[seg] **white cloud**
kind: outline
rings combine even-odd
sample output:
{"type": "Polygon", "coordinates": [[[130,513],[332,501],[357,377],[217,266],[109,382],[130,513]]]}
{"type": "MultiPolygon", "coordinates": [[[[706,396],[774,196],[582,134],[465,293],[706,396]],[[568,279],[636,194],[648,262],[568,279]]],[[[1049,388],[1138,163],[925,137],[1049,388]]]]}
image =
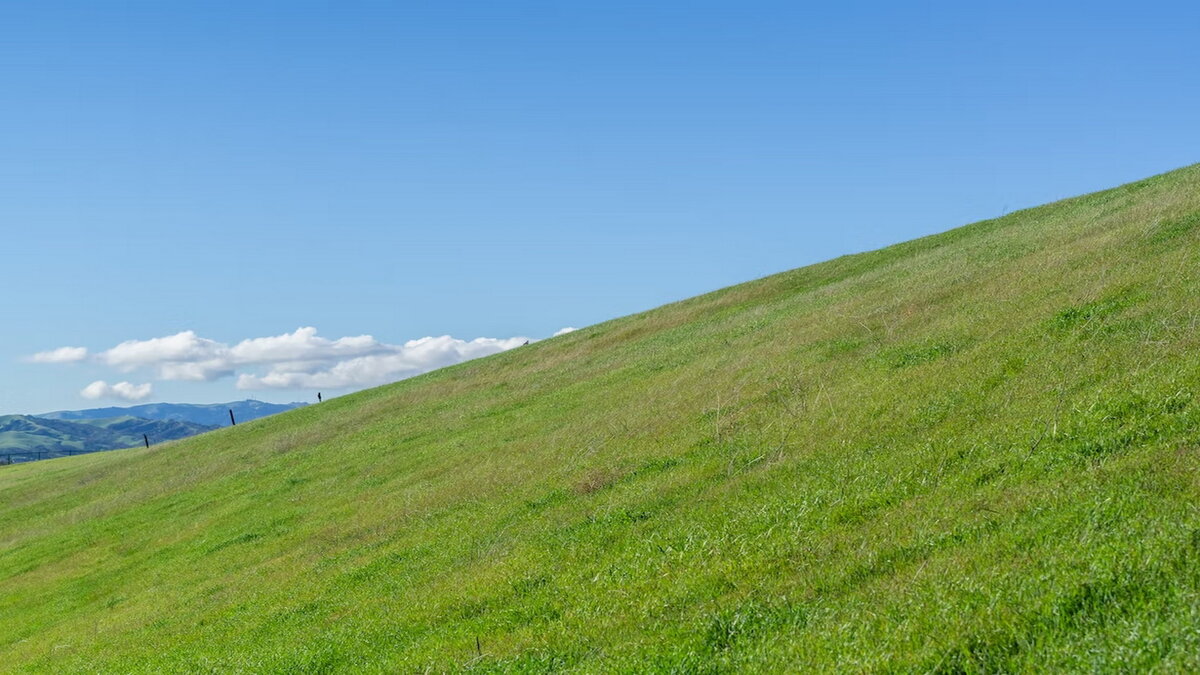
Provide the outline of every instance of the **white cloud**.
{"type": "MultiPolygon", "coordinates": [[[[125,373],[148,368],[158,380],[183,381],[209,381],[237,374],[237,388],[246,390],[320,388],[331,389],[360,388],[387,383],[467,360],[501,352],[525,344],[526,337],[459,339],[450,336],[426,337],[396,345],[382,342],[369,335],[352,336],[335,339],[320,337],[314,327],[302,327],[290,333],[244,340],[232,346],[199,336],[192,330],[168,336],[123,342],[92,357],[94,361],[125,373]]],[[[149,384],[138,387],[125,382],[113,386],[98,380],[80,392],[89,398],[118,397],[135,400],[149,395],[149,384]]],[[[88,357],[85,348],[61,348],[41,355],[38,362],[78,361],[88,357]]]]}
{"type": "Polygon", "coordinates": [[[61,347],[56,349],[36,353],[26,358],[26,360],[34,363],[69,363],[82,361],[88,357],[88,349],[84,347],[61,347]]]}
{"type": "Polygon", "coordinates": [[[526,343],[526,338],[520,337],[504,339],[483,338],[467,341],[446,336],[439,336],[409,341],[399,346],[385,345],[386,352],[338,361],[327,367],[313,367],[312,363],[280,363],[262,375],[241,374],[238,379],[237,388],[245,390],[280,388],[287,389],[368,387],[395,381],[464,361],[508,350],[526,343]]]}
{"type": "Polygon", "coordinates": [[[379,342],[369,335],[346,337],[332,340],[318,336],[316,328],[302,327],[293,332],[275,336],[247,339],[233,346],[198,336],[194,331],[185,331],[170,336],[141,340],[126,341],[97,355],[98,360],[123,372],[129,372],[141,367],[155,367],[159,379],[182,381],[209,381],[235,374],[236,367],[291,362],[305,362],[317,367],[341,360],[392,351],[393,347],[379,342]]]}
{"type": "MultiPolygon", "coordinates": [[[[188,330],[173,335],[145,340],[133,340],[127,341],[99,354],[98,358],[101,362],[118,369],[127,372],[143,366],[167,366],[180,363],[196,364],[205,362],[223,364],[228,357],[229,347],[218,342],[197,336],[195,332],[188,330]]],[[[191,376],[181,377],[168,377],[164,375],[162,379],[208,379],[191,376]]]]}
{"type": "Polygon", "coordinates": [[[553,334],[553,337],[557,337],[569,333],[573,332],[577,330],[577,328],[568,326],[561,329],[557,331],[553,334]]]}
{"type": "Polygon", "coordinates": [[[148,383],[136,385],[126,381],[119,382],[111,385],[102,380],[97,380],[83,388],[79,393],[85,398],[90,399],[113,398],[128,401],[140,401],[150,396],[152,392],[152,385],[148,383]]]}
{"type": "Polygon", "coordinates": [[[244,340],[229,351],[234,363],[257,364],[285,361],[300,361],[320,359],[344,359],[389,351],[389,346],[379,342],[369,335],[342,338],[334,340],[318,337],[316,327],[302,327],[289,334],[244,340]]]}

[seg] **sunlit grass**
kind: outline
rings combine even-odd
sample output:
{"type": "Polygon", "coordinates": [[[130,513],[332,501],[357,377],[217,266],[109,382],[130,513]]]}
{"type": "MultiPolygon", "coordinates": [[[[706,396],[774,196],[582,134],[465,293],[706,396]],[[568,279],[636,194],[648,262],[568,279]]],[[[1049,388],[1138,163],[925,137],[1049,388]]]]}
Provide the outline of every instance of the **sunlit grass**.
{"type": "Polygon", "coordinates": [[[404,382],[168,445],[0,468],[0,670],[107,672],[544,671],[842,671],[1195,670],[1200,668],[1200,343],[1200,167],[755,281],[404,382]]]}

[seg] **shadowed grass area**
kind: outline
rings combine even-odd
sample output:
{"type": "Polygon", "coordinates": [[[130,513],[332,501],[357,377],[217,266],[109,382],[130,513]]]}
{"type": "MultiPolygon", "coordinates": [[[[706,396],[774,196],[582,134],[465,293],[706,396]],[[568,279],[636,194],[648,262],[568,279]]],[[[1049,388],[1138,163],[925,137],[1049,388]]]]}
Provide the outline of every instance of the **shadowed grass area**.
{"type": "Polygon", "coordinates": [[[962,673],[1032,670],[1185,671],[1200,669],[1200,333],[1200,165],[1120,187],[751,282],[427,375],[164,446],[17,465],[0,471],[0,670],[52,672],[407,672],[411,671],[552,672],[900,671],[962,673]]]}

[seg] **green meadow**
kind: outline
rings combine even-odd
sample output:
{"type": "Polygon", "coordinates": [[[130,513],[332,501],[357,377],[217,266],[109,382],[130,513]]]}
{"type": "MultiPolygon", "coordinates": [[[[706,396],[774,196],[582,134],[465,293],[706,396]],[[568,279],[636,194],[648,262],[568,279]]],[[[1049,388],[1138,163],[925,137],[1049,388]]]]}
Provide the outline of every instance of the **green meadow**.
{"type": "Polygon", "coordinates": [[[1200,660],[1200,164],[1139,182],[753,281],[405,381],[180,441],[155,446],[0,467],[0,670],[19,672],[830,672],[1197,671],[1200,660]]]}

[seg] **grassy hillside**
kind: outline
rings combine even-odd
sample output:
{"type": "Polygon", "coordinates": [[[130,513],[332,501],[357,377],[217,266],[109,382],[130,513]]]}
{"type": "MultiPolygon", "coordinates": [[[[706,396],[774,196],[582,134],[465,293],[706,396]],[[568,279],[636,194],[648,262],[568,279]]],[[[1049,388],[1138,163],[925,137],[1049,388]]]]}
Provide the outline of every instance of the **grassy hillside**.
{"type": "Polygon", "coordinates": [[[1198,165],[1126,186],[1025,211],[893,247],[787,272],[399,383],[167,445],[2,468],[0,479],[0,668],[36,671],[276,672],[543,671],[932,671],[1200,669],[1200,169],[1198,165]]]}

